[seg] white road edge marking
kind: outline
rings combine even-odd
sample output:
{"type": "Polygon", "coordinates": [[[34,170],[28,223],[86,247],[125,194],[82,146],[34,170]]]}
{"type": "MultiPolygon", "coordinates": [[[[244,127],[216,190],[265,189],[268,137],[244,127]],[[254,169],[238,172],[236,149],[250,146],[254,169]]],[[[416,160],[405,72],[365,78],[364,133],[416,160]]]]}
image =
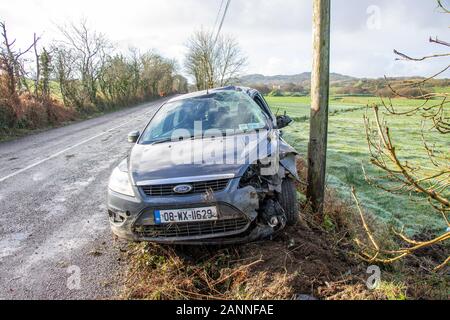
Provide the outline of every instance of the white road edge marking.
{"type": "MultiPolygon", "coordinates": [[[[141,119],[145,117],[136,117],[131,120],[121,124],[121,125],[112,128],[107,131],[104,132],[82,141],[72,146],[58,152],[41,160],[22,169],[16,171],[11,174],[6,176],[2,178],[0,178],[0,183],[1,183],[13,177],[22,173],[50,160],[55,158],[68,151],[78,147],[95,139],[122,127],[134,121],[141,119]]],[[[145,114],[149,114],[152,112],[149,112],[145,114]]]]}

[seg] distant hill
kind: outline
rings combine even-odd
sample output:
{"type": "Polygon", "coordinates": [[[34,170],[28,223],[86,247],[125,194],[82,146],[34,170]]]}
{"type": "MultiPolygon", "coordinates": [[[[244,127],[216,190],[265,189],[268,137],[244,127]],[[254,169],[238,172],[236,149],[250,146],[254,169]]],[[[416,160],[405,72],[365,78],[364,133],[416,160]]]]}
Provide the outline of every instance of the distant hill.
{"type": "MultiPolygon", "coordinates": [[[[424,94],[439,91],[448,92],[450,84],[450,79],[432,79],[423,84],[422,90],[410,87],[411,81],[423,80],[426,78],[416,77],[393,77],[388,79],[391,89],[387,85],[386,79],[382,78],[374,79],[353,77],[331,72],[330,77],[330,89],[333,94],[362,95],[374,95],[386,97],[392,97],[395,95],[392,89],[393,87],[397,93],[401,93],[405,96],[421,96],[424,94]]],[[[254,74],[243,76],[236,83],[243,86],[254,87],[264,94],[276,94],[280,95],[296,93],[297,94],[309,94],[311,82],[311,72],[300,73],[302,74],[288,75],[265,76],[261,74],[254,74]]]]}
{"type": "MultiPolygon", "coordinates": [[[[270,85],[280,85],[290,83],[301,84],[299,83],[309,82],[311,78],[311,72],[304,72],[304,73],[292,75],[285,75],[265,76],[261,74],[253,74],[244,76],[240,78],[240,84],[245,85],[259,84],[270,85]]],[[[331,73],[330,78],[330,82],[341,81],[348,81],[357,80],[357,78],[344,75],[336,73],[331,73]]]]}

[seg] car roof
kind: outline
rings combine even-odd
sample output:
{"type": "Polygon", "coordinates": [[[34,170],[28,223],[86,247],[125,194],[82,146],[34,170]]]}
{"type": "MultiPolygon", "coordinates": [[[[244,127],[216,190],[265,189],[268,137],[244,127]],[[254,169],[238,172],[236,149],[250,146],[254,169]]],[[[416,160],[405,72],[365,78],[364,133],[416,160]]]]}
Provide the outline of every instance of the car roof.
{"type": "Polygon", "coordinates": [[[243,92],[247,94],[252,98],[258,93],[258,91],[254,89],[246,87],[238,86],[228,86],[226,87],[216,88],[207,90],[199,91],[187,94],[177,96],[169,100],[168,102],[182,101],[183,100],[196,98],[208,95],[214,93],[222,92],[231,91],[243,92]]]}

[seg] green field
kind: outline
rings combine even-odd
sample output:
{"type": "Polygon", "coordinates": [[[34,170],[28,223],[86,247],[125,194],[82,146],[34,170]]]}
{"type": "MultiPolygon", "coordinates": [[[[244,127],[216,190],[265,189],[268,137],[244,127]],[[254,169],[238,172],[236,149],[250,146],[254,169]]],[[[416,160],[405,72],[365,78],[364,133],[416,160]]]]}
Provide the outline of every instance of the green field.
{"type": "MultiPolygon", "coordinates": [[[[408,196],[398,196],[387,193],[368,185],[364,178],[362,171],[362,164],[370,175],[376,175],[378,171],[368,162],[369,158],[363,119],[368,104],[381,102],[378,97],[338,97],[334,96],[330,100],[330,107],[327,176],[327,184],[339,192],[340,196],[350,200],[350,187],[355,186],[365,208],[369,210],[386,222],[399,226],[403,226],[411,233],[419,232],[426,229],[438,232],[444,231],[446,227],[442,222],[442,217],[432,211],[426,200],[416,197],[412,197],[413,202],[408,196]]],[[[385,119],[388,121],[394,141],[398,146],[397,151],[401,159],[415,163],[428,164],[428,156],[422,145],[421,132],[421,120],[420,116],[402,117],[386,115],[385,119]]],[[[309,133],[309,127],[310,101],[309,97],[265,97],[275,112],[283,113],[285,111],[297,121],[285,131],[285,138],[306,158],[309,133]]],[[[450,150],[450,141],[444,139],[437,134],[429,137],[442,151],[450,150]]],[[[420,100],[393,99],[393,105],[405,108],[421,104],[420,100]]]]}

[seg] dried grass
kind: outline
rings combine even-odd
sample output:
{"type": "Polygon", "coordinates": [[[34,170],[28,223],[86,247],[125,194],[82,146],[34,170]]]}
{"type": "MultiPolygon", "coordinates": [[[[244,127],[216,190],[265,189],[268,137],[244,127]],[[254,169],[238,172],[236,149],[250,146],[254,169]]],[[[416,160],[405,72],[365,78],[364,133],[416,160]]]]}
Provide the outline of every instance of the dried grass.
{"type": "Polygon", "coordinates": [[[0,134],[8,136],[17,134],[21,130],[29,131],[30,130],[42,129],[63,124],[77,119],[81,116],[73,109],[64,107],[60,102],[54,99],[43,100],[37,99],[33,96],[29,94],[23,94],[15,101],[11,101],[11,99],[0,99],[0,134]]]}

